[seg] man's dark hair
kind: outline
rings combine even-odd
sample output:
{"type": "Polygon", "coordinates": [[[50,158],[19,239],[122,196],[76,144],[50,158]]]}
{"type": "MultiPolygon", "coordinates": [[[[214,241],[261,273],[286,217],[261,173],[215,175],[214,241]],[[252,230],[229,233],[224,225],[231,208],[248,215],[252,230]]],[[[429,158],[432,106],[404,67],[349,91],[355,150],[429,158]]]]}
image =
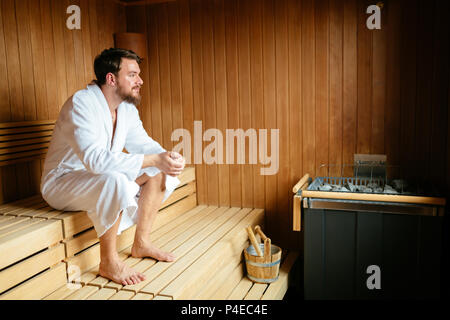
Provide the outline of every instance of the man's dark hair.
{"type": "Polygon", "coordinates": [[[94,71],[97,78],[95,82],[100,86],[104,85],[106,82],[106,76],[109,72],[117,76],[120,70],[121,66],[121,62],[122,58],[131,59],[135,60],[139,65],[142,61],[142,57],[141,59],[137,54],[130,50],[123,49],[117,48],[111,48],[105,50],[99,55],[95,58],[94,65],[94,71]]]}

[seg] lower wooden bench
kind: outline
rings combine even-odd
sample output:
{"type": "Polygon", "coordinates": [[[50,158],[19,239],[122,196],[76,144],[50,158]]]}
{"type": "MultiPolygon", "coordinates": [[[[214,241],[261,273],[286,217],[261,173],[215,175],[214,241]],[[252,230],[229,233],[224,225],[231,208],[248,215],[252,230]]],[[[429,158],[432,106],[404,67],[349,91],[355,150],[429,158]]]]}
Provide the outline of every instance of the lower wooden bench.
{"type": "Polygon", "coordinates": [[[139,300],[206,299],[282,299],[288,287],[288,274],[297,256],[296,252],[290,252],[284,256],[279,278],[275,283],[262,285],[254,284],[246,278],[242,252],[248,245],[245,227],[249,225],[263,225],[265,211],[261,209],[217,207],[211,206],[197,206],[164,225],[154,230],[151,237],[152,241],[162,249],[173,252],[178,257],[174,263],[158,262],[152,259],[138,259],[131,257],[131,246],[122,250],[119,256],[129,266],[145,274],[146,279],[139,284],[123,286],[110,281],[98,275],[98,265],[84,273],[69,286],[63,286],[45,298],[51,300],[58,299],[73,300],[126,300],[130,299],[139,300]]]}
{"type": "MultiPolygon", "coordinates": [[[[84,272],[99,263],[99,241],[87,213],[82,211],[72,212],[65,212],[53,209],[38,195],[6,204],[0,205],[0,299],[15,299],[21,295],[24,290],[31,293],[26,295],[26,299],[38,299],[44,297],[65,283],[73,270],[70,266],[75,265],[81,267],[80,272],[84,272]],[[49,292],[43,292],[39,287],[49,274],[56,275],[59,282],[55,282],[55,287],[47,286],[49,292]],[[62,269],[66,278],[60,277],[62,269]],[[40,290],[34,291],[34,286],[40,290]],[[65,263],[60,266],[61,261],[65,263]]],[[[181,214],[196,206],[196,192],[195,171],[194,167],[187,167],[179,177],[181,183],[169,198],[162,205],[155,227],[166,224],[181,214]]],[[[135,225],[122,233],[118,240],[118,247],[123,250],[133,242],[135,225]]]]}
{"type": "Polygon", "coordinates": [[[65,271],[65,264],[59,264],[64,258],[64,245],[59,242],[63,239],[61,221],[42,219],[34,219],[27,217],[8,216],[6,210],[0,217],[0,292],[5,292],[0,295],[0,299],[16,299],[20,297],[27,299],[37,299],[44,295],[58,286],[66,282],[65,271]],[[11,289],[16,285],[25,281],[31,278],[33,280],[23,285],[19,288],[11,289]],[[48,278],[55,278],[51,285],[45,285],[48,278]]]}

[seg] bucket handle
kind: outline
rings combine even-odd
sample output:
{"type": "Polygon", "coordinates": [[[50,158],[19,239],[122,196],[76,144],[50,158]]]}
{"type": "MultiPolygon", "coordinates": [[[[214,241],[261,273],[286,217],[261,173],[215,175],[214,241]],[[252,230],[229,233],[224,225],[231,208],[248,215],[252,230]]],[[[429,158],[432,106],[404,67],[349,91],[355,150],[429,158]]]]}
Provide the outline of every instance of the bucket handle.
{"type": "Polygon", "coordinates": [[[257,242],[251,226],[248,226],[246,229],[250,240],[258,255],[258,256],[262,257],[263,255],[259,246],[257,242]]]}
{"type": "Polygon", "coordinates": [[[267,263],[271,262],[271,239],[266,237],[266,238],[264,242],[264,261],[267,263]]]}
{"type": "Polygon", "coordinates": [[[261,239],[264,243],[265,241],[267,238],[267,237],[263,232],[260,226],[258,225],[256,226],[255,227],[255,232],[259,234],[261,237],[261,239]]]}

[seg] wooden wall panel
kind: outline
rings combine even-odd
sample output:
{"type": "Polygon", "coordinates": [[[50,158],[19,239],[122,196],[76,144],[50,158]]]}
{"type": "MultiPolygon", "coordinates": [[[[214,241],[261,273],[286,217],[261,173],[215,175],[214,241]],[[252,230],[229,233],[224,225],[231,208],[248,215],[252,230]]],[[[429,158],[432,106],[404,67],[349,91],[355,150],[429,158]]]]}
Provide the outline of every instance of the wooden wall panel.
{"type": "MultiPolygon", "coordinates": [[[[213,24],[214,12],[214,1],[207,1],[202,3],[202,14],[199,18],[202,25],[202,44],[203,70],[203,85],[204,91],[203,96],[204,104],[202,120],[203,118],[203,130],[205,130],[217,128],[216,113],[216,93],[215,76],[216,72],[215,68],[214,41],[214,28],[213,24]]],[[[207,178],[206,185],[207,185],[206,194],[209,203],[213,205],[219,205],[219,185],[217,164],[214,162],[206,167],[205,173],[207,178]]],[[[205,141],[205,147],[213,143],[213,139],[210,141],[205,141]]],[[[204,149],[204,162],[205,160],[205,153],[209,154],[206,149],[204,149]]],[[[217,150],[211,154],[212,157],[217,150]]]]}
{"type": "MultiPolygon", "coordinates": [[[[261,163],[251,166],[247,155],[246,164],[197,165],[199,202],[220,205],[265,207],[269,235],[281,243],[298,244],[298,234],[291,233],[292,187],[303,174],[320,175],[352,175],[353,154],[358,153],[383,153],[388,155],[389,172],[398,177],[430,179],[446,187],[443,172],[448,171],[448,157],[438,157],[443,149],[448,149],[448,91],[449,73],[447,1],[438,0],[427,2],[395,0],[387,2],[381,12],[382,30],[370,30],[366,27],[368,0],[275,0],[185,0],[180,2],[147,5],[149,27],[156,18],[159,24],[148,30],[149,50],[161,49],[161,37],[167,37],[161,25],[169,25],[169,44],[178,36],[181,46],[173,44],[163,45],[167,60],[156,59],[150,75],[155,71],[155,86],[176,85],[170,99],[147,106],[152,114],[174,106],[173,100],[179,100],[178,85],[183,89],[181,112],[172,113],[172,127],[180,122],[174,115],[183,112],[183,126],[193,134],[193,120],[203,121],[203,132],[209,128],[219,128],[225,136],[225,129],[280,129],[279,149],[280,159],[278,175],[260,176],[261,163]],[[180,55],[182,72],[178,72],[180,55]]],[[[164,132],[156,136],[169,148],[173,145],[164,132]]],[[[127,16],[133,18],[134,8],[129,6],[127,16]]]]}
{"type": "MultiPolygon", "coordinates": [[[[275,29],[275,24],[274,9],[275,5],[273,0],[264,0],[263,7],[262,32],[263,30],[263,93],[264,115],[264,126],[269,132],[273,129],[277,129],[276,122],[276,81],[274,77],[276,68],[275,29]]],[[[275,225],[277,222],[277,208],[276,210],[277,200],[276,187],[277,179],[276,175],[264,175],[265,183],[265,225],[275,225]]],[[[270,150],[275,149],[268,136],[267,148],[263,154],[269,154],[270,150]]],[[[266,229],[266,234],[272,237],[272,235],[266,229]]],[[[230,122],[229,127],[233,126],[230,122]]]]}
{"type": "MultiPolygon", "coordinates": [[[[227,97],[228,120],[227,127],[235,129],[240,127],[239,120],[239,87],[238,68],[237,31],[238,27],[237,14],[237,0],[226,0],[225,5],[226,41],[226,47],[227,97]]],[[[236,164],[230,164],[230,206],[241,207],[242,199],[241,166],[236,164]]],[[[200,204],[207,199],[198,198],[200,204]]],[[[234,148],[235,154],[236,152],[236,148],[234,148]]]]}
{"type": "MultiPolygon", "coordinates": [[[[214,20],[214,40],[215,80],[216,102],[216,115],[217,123],[216,127],[223,133],[227,129],[228,115],[227,83],[226,70],[226,40],[225,17],[225,0],[215,0],[214,20]]],[[[227,165],[225,159],[220,159],[222,164],[218,166],[218,183],[219,197],[218,201],[219,205],[230,205],[230,174],[229,165],[227,165]]]]}
{"type": "MultiPolygon", "coordinates": [[[[255,128],[256,130],[265,128],[264,121],[264,106],[263,95],[260,94],[263,89],[263,83],[264,79],[263,74],[263,46],[262,34],[263,36],[262,26],[263,2],[259,0],[252,0],[250,4],[254,14],[250,15],[250,67],[251,73],[250,78],[252,109],[251,118],[252,116],[252,128],[255,128]]],[[[254,197],[253,202],[253,206],[257,208],[263,208],[265,203],[265,185],[264,176],[260,175],[261,165],[252,165],[253,185],[253,193],[254,197]]],[[[226,125],[225,123],[221,130],[224,132],[226,125]]],[[[219,180],[220,178],[220,171],[219,173],[219,180]]]]}
{"type": "MultiPolygon", "coordinates": [[[[0,5],[0,56],[7,58],[0,61],[0,122],[12,122],[34,120],[56,119],[63,104],[75,91],[82,89],[95,77],[93,70],[93,60],[101,50],[114,46],[113,33],[126,31],[126,19],[123,6],[112,0],[1,0],[0,5]],[[81,30],[69,30],[66,26],[66,20],[69,16],[65,9],[72,4],[80,5],[81,11],[81,30]]],[[[43,163],[39,160],[0,168],[1,191],[0,202],[5,203],[39,193],[41,171],[43,163]]]]}

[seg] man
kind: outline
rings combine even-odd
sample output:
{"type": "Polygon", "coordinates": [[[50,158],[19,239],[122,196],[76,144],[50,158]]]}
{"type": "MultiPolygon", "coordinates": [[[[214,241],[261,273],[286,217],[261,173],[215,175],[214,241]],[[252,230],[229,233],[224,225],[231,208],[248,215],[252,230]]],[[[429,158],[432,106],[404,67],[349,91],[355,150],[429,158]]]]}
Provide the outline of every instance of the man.
{"type": "Polygon", "coordinates": [[[125,285],[137,284],[146,278],[143,274],[135,271],[120,260],[116,248],[116,236],[132,225],[137,224],[135,237],[131,252],[133,257],[149,257],[163,261],[174,261],[175,257],[170,253],[164,252],[149,242],[149,235],[153,222],[162,203],[180,182],[176,177],[184,170],[185,161],[179,154],[168,152],[148,136],[143,127],[136,106],[141,101],[140,88],[143,82],[139,75],[141,58],[131,51],[120,49],[107,49],[95,58],[94,67],[97,80],[69,98],[62,108],[58,118],[45,162],[41,185],[41,191],[44,199],[55,209],[72,211],[85,210],[92,221],[100,241],[100,259],[99,274],[117,283],[125,285]],[[124,147],[128,153],[123,152],[124,147]]]}

